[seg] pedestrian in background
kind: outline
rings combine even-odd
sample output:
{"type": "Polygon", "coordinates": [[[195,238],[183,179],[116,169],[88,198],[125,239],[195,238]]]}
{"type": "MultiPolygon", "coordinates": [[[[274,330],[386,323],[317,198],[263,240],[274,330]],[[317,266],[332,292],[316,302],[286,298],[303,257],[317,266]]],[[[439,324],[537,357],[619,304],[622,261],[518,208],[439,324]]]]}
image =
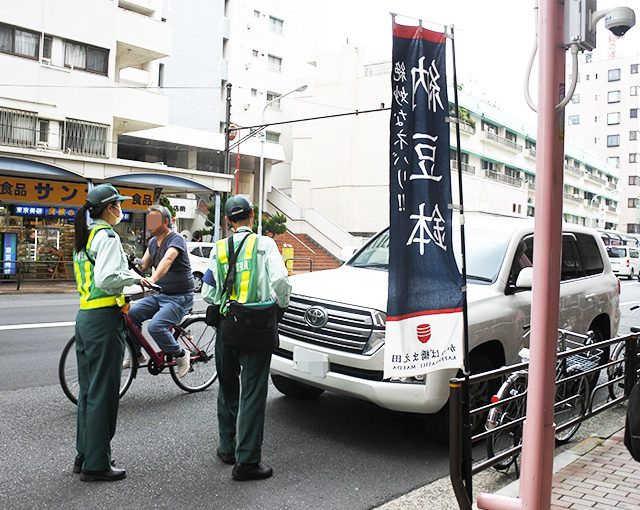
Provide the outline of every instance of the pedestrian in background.
{"type": "Polygon", "coordinates": [[[231,326],[247,327],[251,319],[232,314],[239,306],[243,313],[251,314],[252,307],[259,314],[274,309],[279,316],[288,305],[291,288],[283,260],[273,239],[253,234],[254,213],[253,206],[247,198],[237,195],[226,201],[225,208],[226,218],[235,232],[229,239],[220,240],[212,251],[211,269],[215,278],[215,285],[203,285],[203,298],[209,303],[220,306],[220,314],[215,348],[216,364],[219,377],[218,404],[217,410],[220,440],[216,454],[225,464],[234,464],[232,478],[241,481],[270,478],[273,473],[272,468],[262,464],[262,448],[269,370],[272,352],[277,345],[277,319],[269,324],[273,327],[273,338],[258,339],[245,335],[234,334],[231,326]],[[265,346],[255,346],[257,340],[265,341],[265,346]],[[231,278],[227,278],[232,269],[231,278]]]}
{"type": "Polygon", "coordinates": [[[116,188],[109,184],[101,184],[92,189],[88,194],[85,205],[78,210],[75,217],[74,262],[74,272],[80,298],[80,309],[76,318],[75,330],[79,388],[77,415],[76,457],[73,471],[80,474],[81,481],[113,481],[125,478],[125,469],[115,467],[111,455],[110,442],[115,433],[119,400],[119,392],[126,337],[124,319],[121,308],[124,304],[123,287],[137,283],[148,284],[146,280],[130,270],[118,235],[113,229],[123,218],[121,202],[132,198],[120,195],[116,188]],[[87,211],[92,223],[87,227],[87,211]]]}

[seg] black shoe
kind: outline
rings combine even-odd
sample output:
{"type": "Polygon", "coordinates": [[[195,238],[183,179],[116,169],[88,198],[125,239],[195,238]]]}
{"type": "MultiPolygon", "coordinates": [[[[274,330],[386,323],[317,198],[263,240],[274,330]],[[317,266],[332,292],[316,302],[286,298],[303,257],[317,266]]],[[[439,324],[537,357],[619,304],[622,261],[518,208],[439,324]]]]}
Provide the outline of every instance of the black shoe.
{"type": "Polygon", "coordinates": [[[273,474],[273,468],[261,464],[235,464],[232,473],[232,478],[237,481],[260,480],[270,478],[273,474]]]}
{"type": "Polygon", "coordinates": [[[112,467],[108,470],[96,471],[85,471],[83,470],[80,476],[80,480],[84,482],[103,481],[108,481],[108,482],[120,480],[126,478],[126,469],[112,467]]]}
{"type": "MultiPolygon", "coordinates": [[[[77,455],[74,461],[73,472],[75,474],[80,474],[82,471],[82,467],[84,460],[84,458],[79,455],[77,455]]],[[[111,466],[114,467],[116,465],[114,460],[111,460],[111,466]]]]}
{"type": "Polygon", "coordinates": [[[216,449],[216,454],[221,461],[226,464],[230,465],[234,465],[236,462],[235,455],[233,454],[223,453],[220,449],[216,449]]]}

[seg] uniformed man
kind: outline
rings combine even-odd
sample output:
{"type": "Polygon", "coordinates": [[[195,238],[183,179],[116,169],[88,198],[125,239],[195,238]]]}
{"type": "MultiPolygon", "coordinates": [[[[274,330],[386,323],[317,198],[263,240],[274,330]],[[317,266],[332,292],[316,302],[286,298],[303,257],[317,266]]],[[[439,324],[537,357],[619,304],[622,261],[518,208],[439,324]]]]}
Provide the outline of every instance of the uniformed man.
{"type": "MultiPolygon", "coordinates": [[[[242,481],[268,478],[272,476],[272,468],[262,464],[262,447],[268,380],[271,356],[271,351],[246,351],[227,346],[223,342],[225,317],[223,308],[216,343],[215,355],[219,379],[218,406],[217,410],[220,440],[216,454],[225,464],[235,464],[231,475],[235,480],[242,481]]],[[[283,309],[287,307],[291,290],[286,269],[276,244],[271,237],[253,235],[254,212],[252,203],[244,196],[237,195],[228,199],[225,205],[226,219],[234,230],[233,243],[236,251],[243,241],[236,263],[237,267],[244,268],[236,274],[235,288],[240,289],[241,279],[249,274],[248,285],[244,286],[244,294],[238,298],[238,302],[249,304],[276,302],[283,309]]],[[[216,280],[215,287],[204,283],[202,293],[206,302],[221,305],[226,301],[223,288],[228,268],[223,262],[228,260],[227,239],[218,241],[216,250],[212,250],[211,268],[216,280]]]]}
{"type": "Polygon", "coordinates": [[[126,338],[124,319],[121,308],[124,304],[123,287],[137,283],[148,284],[146,280],[130,270],[119,237],[112,227],[120,222],[123,217],[121,202],[132,197],[122,196],[111,184],[101,184],[92,189],[88,194],[85,205],[78,210],[75,217],[74,272],[80,297],[80,309],[77,315],[75,330],[79,388],[77,411],[77,435],[76,442],[77,454],[73,471],[80,474],[81,481],[115,481],[126,477],[126,470],[115,467],[111,457],[110,442],[115,433],[118,408],[122,365],[126,338]],[[86,216],[88,211],[92,223],[87,227],[86,216]]]}

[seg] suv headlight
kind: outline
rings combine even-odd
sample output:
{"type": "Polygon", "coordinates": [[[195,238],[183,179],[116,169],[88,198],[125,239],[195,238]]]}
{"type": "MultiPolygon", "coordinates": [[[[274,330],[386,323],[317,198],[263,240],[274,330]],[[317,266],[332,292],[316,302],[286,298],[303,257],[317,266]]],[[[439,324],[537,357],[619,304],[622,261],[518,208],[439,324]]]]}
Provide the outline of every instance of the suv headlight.
{"type": "Polygon", "coordinates": [[[386,314],[377,310],[372,312],[373,326],[373,330],[367,343],[362,354],[368,355],[372,354],[380,348],[385,342],[386,314]]]}

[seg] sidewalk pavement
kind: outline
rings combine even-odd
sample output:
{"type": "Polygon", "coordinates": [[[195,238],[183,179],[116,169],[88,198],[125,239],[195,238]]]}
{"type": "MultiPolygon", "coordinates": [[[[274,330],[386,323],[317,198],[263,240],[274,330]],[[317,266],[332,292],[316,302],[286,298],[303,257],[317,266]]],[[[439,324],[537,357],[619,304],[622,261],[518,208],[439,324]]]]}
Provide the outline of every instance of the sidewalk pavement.
{"type": "Polygon", "coordinates": [[[23,294],[27,294],[34,293],[38,294],[47,293],[77,293],[75,282],[70,280],[62,281],[47,281],[43,280],[29,281],[21,281],[20,290],[16,290],[16,282],[2,282],[0,279],[0,295],[23,294]]]}
{"type": "MultiPolygon", "coordinates": [[[[619,415],[617,431],[604,437],[594,435],[555,456],[552,501],[551,510],[583,510],[640,509],[640,463],[633,460],[623,444],[624,429],[618,428],[625,422],[619,415]]],[[[415,510],[427,508],[431,510],[451,510],[458,507],[449,478],[445,477],[402,496],[381,506],[377,510],[415,510]]],[[[519,481],[515,479],[514,471],[507,475],[489,469],[474,476],[474,499],[481,491],[508,496],[517,497],[519,488],[519,481]]]]}

